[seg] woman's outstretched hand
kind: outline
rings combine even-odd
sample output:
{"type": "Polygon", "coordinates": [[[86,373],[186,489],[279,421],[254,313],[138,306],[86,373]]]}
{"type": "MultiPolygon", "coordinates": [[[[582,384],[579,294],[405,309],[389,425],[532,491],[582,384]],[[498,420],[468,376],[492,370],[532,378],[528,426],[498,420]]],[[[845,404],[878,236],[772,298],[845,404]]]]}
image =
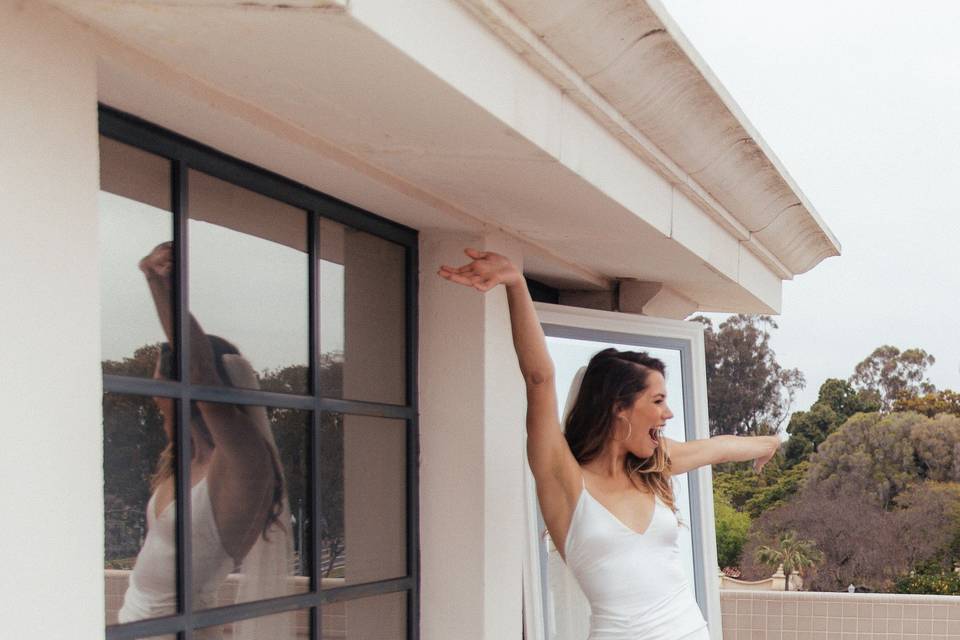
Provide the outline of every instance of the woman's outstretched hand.
{"type": "Polygon", "coordinates": [[[777,436],[765,436],[766,440],[770,443],[770,448],[768,452],[766,452],[754,459],[753,464],[754,473],[760,474],[766,463],[770,461],[777,452],[781,442],[777,436]]]}
{"type": "Polygon", "coordinates": [[[508,286],[521,282],[523,277],[520,271],[505,257],[496,253],[479,251],[474,249],[466,248],[464,253],[473,260],[468,264],[458,268],[445,265],[441,266],[438,274],[450,281],[470,287],[482,292],[488,291],[499,284],[504,284],[508,286]]]}

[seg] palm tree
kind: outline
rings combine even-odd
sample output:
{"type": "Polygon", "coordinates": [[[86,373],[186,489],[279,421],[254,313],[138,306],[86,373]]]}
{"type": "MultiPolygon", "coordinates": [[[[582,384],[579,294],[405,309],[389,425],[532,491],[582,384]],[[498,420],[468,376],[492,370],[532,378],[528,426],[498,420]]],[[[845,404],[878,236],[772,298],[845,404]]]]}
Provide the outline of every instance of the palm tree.
{"type": "Polygon", "coordinates": [[[782,565],[785,576],[785,590],[789,590],[789,579],[792,573],[799,572],[805,568],[814,566],[822,560],[822,554],[816,547],[814,542],[807,540],[798,540],[796,532],[788,531],[781,534],[775,546],[762,545],[756,549],[755,556],[757,561],[775,567],[782,565]]]}

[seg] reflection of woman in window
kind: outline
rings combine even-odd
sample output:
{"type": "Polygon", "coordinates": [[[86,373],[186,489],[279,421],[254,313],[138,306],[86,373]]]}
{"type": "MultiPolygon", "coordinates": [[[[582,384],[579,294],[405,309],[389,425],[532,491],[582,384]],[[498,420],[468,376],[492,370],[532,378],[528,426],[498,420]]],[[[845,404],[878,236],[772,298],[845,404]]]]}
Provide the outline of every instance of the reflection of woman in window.
{"type": "MultiPolygon", "coordinates": [[[[290,542],[291,520],[285,495],[282,467],[264,407],[197,402],[192,405],[190,431],[192,582],[195,610],[215,606],[218,587],[235,567],[243,574],[238,587],[238,602],[284,595],[292,550],[290,542]]],[[[161,455],[152,484],[152,494],[147,509],[148,531],[134,567],[118,620],[122,623],[176,612],[176,551],[173,501],[175,496],[173,439],[176,420],[176,404],[171,398],[154,398],[163,416],[168,445],[161,455]]],[[[191,371],[186,373],[194,384],[257,388],[257,378],[249,362],[226,339],[206,335],[191,315],[189,330],[191,371]]],[[[173,341],[172,284],[173,262],[172,243],[161,244],[140,261],[168,341],[173,341]]],[[[172,352],[168,344],[163,345],[154,377],[172,378],[172,352]]],[[[253,637],[270,631],[254,622],[234,625],[234,637],[253,637]]]]}
{"type": "Polygon", "coordinates": [[[775,454],[780,442],[776,437],[741,438],[726,436],[680,443],[659,434],[672,414],[667,404],[663,362],[642,353],[606,349],[594,355],[578,376],[579,382],[571,391],[564,431],[560,430],[554,379],[554,365],[522,274],[504,256],[467,249],[472,262],[459,268],[443,266],[439,274],[447,279],[485,292],[502,283],[506,288],[514,343],[527,391],[527,455],[536,483],[538,501],[551,538],[591,603],[591,640],[708,640],[710,635],[682,567],[678,543],[679,533],[670,476],[718,462],[754,460],[757,471],[775,454]]]}

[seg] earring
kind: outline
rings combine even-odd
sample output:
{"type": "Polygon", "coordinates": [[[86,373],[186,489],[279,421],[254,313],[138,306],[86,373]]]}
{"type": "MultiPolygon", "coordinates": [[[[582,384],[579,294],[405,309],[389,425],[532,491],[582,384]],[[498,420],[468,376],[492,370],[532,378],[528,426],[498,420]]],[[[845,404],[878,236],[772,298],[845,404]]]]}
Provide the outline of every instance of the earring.
{"type": "Polygon", "coordinates": [[[618,418],[627,421],[628,425],[628,433],[626,437],[622,439],[612,438],[614,440],[619,442],[623,442],[629,439],[632,434],[632,423],[626,418],[622,416],[618,416],[618,418]]]}

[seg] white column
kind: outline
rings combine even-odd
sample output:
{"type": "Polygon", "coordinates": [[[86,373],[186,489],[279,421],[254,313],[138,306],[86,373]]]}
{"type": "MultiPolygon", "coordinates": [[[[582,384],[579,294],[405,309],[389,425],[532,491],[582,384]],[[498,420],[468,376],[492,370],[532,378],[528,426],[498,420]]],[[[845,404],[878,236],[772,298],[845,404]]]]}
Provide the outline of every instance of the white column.
{"type": "Polygon", "coordinates": [[[0,0],[0,79],[0,140],[4,141],[0,161],[0,208],[3,230],[0,234],[0,284],[5,312],[0,313],[0,364],[0,404],[3,408],[3,445],[0,449],[0,510],[4,524],[0,533],[0,599],[3,603],[2,636],[8,638],[103,638],[104,628],[102,453],[97,194],[98,176],[96,65],[94,57],[85,47],[85,34],[70,20],[40,3],[0,0]]]}
{"type": "Polygon", "coordinates": [[[525,411],[523,385],[513,350],[505,293],[500,288],[485,295],[448,282],[435,275],[440,263],[460,264],[466,260],[461,249],[468,246],[505,253],[519,262],[519,253],[500,237],[426,232],[421,235],[420,276],[420,435],[421,449],[420,488],[421,510],[421,630],[423,640],[520,638],[522,634],[522,601],[521,578],[523,539],[522,467],[524,460],[522,433],[525,411]]]}

